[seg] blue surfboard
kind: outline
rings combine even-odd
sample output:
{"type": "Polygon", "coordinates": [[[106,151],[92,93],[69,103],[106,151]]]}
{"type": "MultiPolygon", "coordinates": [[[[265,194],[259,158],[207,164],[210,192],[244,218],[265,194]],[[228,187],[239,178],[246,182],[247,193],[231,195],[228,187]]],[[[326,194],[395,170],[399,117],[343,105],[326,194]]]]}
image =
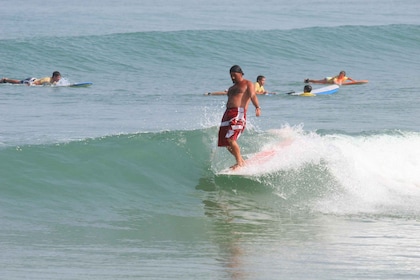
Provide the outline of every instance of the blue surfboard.
{"type": "Polygon", "coordinates": [[[92,85],[94,83],[90,82],[82,82],[78,83],[74,83],[67,86],[71,87],[87,87],[92,85]]]}
{"type": "MultiPolygon", "coordinates": [[[[313,95],[311,96],[320,95],[326,95],[333,94],[337,92],[338,92],[339,86],[337,85],[331,85],[329,86],[328,86],[312,90],[311,92],[313,95]]],[[[304,94],[304,92],[296,92],[298,93],[292,92],[294,93],[290,93],[290,95],[298,96],[304,94]]],[[[308,95],[306,96],[310,96],[312,95],[308,95]]]]}

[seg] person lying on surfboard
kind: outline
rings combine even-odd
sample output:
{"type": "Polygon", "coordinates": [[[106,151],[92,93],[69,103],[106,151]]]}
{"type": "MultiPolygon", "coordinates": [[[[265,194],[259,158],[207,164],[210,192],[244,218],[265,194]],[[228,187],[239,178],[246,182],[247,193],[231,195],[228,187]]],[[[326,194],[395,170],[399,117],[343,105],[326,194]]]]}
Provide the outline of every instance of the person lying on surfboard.
{"type": "Polygon", "coordinates": [[[222,118],[218,135],[218,147],[227,147],[228,151],[235,157],[236,164],[230,167],[233,170],[244,165],[244,160],[241,155],[240,148],[237,141],[241,134],[244,130],[246,125],[246,114],[250,100],[256,108],[256,116],[259,117],[261,113],[261,110],[257,96],[255,93],[254,84],[250,81],[243,78],[244,73],[239,65],[235,65],[230,68],[230,75],[234,85],[229,88],[227,93],[228,99],[226,105],[226,110],[222,118]]]}
{"type": "Polygon", "coordinates": [[[43,85],[47,84],[54,85],[61,79],[61,75],[59,71],[54,71],[51,77],[45,77],[40,79],[34,78],[28,78],[21,80],[5,78],[0,79],[0,83],[22,84],[31,85],[43,85]]]}
{"type": "Polygon", "coordinates": [[[348,80],[353,81],[351,82],[356,82],[356,80],[346,76],[346,72],[345,71],[341,71],[337,76],[331,77],[327,77],[321,80],[314,80],[308,79],[308,78],[303,81],[306,83],[310,83],[329,84],[336,84],[340,85],[344,83],[348,80]]]}

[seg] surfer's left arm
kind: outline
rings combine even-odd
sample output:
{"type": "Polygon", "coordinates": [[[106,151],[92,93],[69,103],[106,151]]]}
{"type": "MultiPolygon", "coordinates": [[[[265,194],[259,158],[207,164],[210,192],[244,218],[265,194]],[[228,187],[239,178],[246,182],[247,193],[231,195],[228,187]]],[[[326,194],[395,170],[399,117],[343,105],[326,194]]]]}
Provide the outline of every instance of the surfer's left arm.
{"type": "Polygon", "coordinates": [[[261,107],[259,105],[259,101],[257,96],[254,91],[254,94],[251,94],[251,98],[250,98],[253,105],[254,105],[256,109],[255,113],[256,111],[256,115],[258,118],[261,114],[261,107]]]}

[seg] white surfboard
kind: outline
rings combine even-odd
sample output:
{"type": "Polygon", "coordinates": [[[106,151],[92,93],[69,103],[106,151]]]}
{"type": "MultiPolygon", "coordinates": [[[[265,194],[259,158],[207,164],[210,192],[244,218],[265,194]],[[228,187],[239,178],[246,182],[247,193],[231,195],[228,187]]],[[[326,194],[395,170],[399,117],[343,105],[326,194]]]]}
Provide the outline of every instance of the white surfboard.
{"type": "Polygon", "coordinates": [[[271,165],[272,161],[276,159],[278,155],[281,156],[281,150],[287,146],[291,145],[294,140],[292,139],[285,139],[274,146],[251,155],[245,160],[245,165],[237,168],[233,170],[230,168],[224,169],[217,174],[224,175],[249,176],[251,176],[266,173],[267,167],[271,165]]]}

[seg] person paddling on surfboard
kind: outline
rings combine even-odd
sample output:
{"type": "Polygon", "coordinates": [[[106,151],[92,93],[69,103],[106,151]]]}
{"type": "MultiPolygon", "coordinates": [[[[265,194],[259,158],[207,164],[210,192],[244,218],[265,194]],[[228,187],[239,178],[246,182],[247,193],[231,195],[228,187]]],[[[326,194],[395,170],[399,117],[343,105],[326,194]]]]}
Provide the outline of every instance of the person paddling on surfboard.
{"type": "Polygon", "coordinates": [[[47,84],[54,85],[61,79],[61,75],[59,71],[54,71],[51,77],[45,77],[40,79],[34,78],[29,78],[22,80],[4,78],[0,79],[0,83],[22,84],[31,85],[43,85],[47,84]]]}
{"type": "Polygon", "coordinates": [[[321,80],[317,80],[305,79],[304,82],[306,83],[310,83],[329,84],[336,84],[340,85],[348,80],[353,81],[351,82],[356,82],[355,80],[351,78],[346,76],[346,72],[345,71],[341,71],[339,74],[339,75],[332,77],[327,77],[321,80]]]}
{"type": "Polygon", "coordinates": [[[227,149],[235,158],[236,164],[230,167],[233,170],[244,165],[244,160],[241,155],[240,147],[236,141],[244,130],[246,125],[246,114],[250,100],[256,108],[256,116],[259,117],[261,113],[261,110],[257,96],[255,92],[254,85],[252,82],[243,78],[244,73],[239,65],[235,65],[230,68],[230,75],[234,85],[229,88],[227,93],[228,99],[226,105],[226,110],[222,118],[219,130],[218,139],[218,147],[227,147],[227,149]]]}

